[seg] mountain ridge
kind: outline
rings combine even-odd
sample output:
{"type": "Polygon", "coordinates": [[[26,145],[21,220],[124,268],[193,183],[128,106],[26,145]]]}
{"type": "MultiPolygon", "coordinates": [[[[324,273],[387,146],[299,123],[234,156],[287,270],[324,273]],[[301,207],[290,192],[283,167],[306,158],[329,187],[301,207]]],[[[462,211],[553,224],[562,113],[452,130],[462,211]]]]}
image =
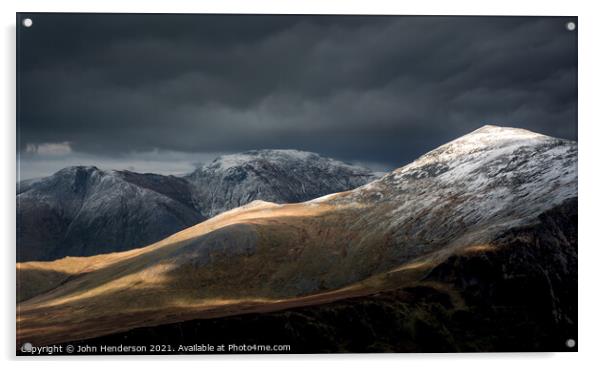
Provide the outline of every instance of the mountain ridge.
{"type": "Polygon", "coordinates": [[[95,166],[75,166],[65,168],[48,177],[18,182],[17,187],[17,227],[18,261],[51,260],[66,256],[83,256],[131,249],[144,246],[226,210],[260,199],[283,203],[303,201],[318,195],[354,188],[376,177],[369,171],[312,153],[293,150],[255,150],[239,155],[220,156],[212,164],[230,160],[230,166],[206,174],[199,169],[185,177],[168,176],[150,173],[140,173],[124,170],[102,170],[95,166]],[[235,163],[231,162],[234,157],[240,159],[235,163]],[[267,160],[272,153],[276,156],[267,160]]]}

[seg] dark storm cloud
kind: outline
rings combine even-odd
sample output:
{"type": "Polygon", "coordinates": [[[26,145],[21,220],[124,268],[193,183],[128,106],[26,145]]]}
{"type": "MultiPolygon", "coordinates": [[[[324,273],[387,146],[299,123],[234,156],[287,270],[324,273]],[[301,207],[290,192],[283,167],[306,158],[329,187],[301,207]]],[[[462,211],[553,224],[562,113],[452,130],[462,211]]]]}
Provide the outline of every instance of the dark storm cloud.
{"type": "Polygon", "coordinates": [[[22,149],[30,145],[68,142],[73,151],[88,154],[116,156],[158,149],[179,152],[229,152],[257,148],[293,148],[309,150],[351,161],[379,163],[393,167],[400,166],[432,148],[487,123],[521,127],[560,137],[576,139],[577,54],[576,34],[564,28],[569,18],[473,17],[416,17],[119,15],[33,14],[34,27],[19,30],[19,119],[22,149]]]}

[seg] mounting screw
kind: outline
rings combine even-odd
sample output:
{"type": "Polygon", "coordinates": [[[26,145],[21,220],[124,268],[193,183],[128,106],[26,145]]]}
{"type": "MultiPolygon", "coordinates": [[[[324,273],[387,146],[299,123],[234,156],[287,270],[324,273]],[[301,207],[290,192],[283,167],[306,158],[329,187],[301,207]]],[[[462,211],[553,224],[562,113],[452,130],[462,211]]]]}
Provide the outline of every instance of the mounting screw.
{"type": "Polygon", "coordinates": [[[569,31],[574,31],[576,29],[576,25],[575,23],[571,21],[571,22],[566,23],[566,29],[569,31]]]}
{"type": "Polygon", "coordinates": [[[568,348],[574,348],[576,344],[576,341],[573,339],[567,339],[565,343],[568,348]]]}
{"type": "Polygon", "coordinates": [[[22,23],[24,27],[28,28],[32,26],[33,24],[33,23],[32,19],[28,18],[26,18],[22,20],[22,23]]]}

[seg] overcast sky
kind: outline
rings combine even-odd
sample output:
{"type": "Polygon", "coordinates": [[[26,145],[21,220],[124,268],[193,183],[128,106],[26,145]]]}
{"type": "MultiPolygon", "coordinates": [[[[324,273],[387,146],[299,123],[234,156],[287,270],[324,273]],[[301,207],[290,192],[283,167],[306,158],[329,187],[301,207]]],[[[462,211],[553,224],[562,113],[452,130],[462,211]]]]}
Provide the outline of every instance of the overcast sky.
{"type": "Polygon", "coordinates": [[[306,150],[380,170],[400,167],[435,147],[487,124],[521,127],[554,136],[577,140],[577,31],[567,31],[566,24],[575,18],[511,17],[286,16],[62,14],[28,14],[34,20],[31,28],[18,27],[18,124],[21,179],[47,175],[67,165],[81,164],[158,173],[185,173],[220,154],[267,148],[288,148],[306,150]]]}

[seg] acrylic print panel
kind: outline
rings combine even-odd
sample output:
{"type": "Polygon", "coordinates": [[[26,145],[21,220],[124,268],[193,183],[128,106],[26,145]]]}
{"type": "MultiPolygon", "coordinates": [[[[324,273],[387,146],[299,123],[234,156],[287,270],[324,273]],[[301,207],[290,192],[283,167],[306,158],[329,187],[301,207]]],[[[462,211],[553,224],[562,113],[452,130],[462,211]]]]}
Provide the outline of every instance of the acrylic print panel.
{"type": "Polygon", "coordinates": [[[281,15],[99,14],[17,13],[18,101],[17,268],[17,333],[15,350],[19,355],[204,354],[561,351],[577,351],[577,19],[573,17],[333,16],[281,15]]]}

